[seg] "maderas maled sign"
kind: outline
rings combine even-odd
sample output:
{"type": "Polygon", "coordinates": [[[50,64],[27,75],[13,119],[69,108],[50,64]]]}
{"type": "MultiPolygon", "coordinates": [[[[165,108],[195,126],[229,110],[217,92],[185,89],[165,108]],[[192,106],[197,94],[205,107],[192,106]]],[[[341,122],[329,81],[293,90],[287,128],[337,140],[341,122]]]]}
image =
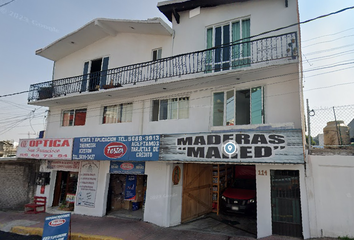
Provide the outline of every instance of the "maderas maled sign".
{"type": "Polygon", "coordinates": [[[178,135],[164,135],[161,139],[161,145],[160,160],[187,161],[214,162],[218,161],[235,162],[256,162],[279,163],[304,163],[301,130],[277,130],[279,131],[241,132],[188,134],[178,135]]]}

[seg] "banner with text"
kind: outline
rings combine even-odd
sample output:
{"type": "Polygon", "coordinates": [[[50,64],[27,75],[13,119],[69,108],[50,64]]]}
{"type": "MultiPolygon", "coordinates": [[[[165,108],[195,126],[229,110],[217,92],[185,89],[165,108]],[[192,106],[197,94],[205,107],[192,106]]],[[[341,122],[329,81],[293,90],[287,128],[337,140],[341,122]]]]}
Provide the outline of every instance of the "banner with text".
{"type": "Polygon", "coordinates": [[[37,159],[60,160],[71,160],[71,157],[73,145],[73,138],[56,138],[54,139],[20,139],[19,145],[18,145],[16,157],[21,158],[37,159]]]}
{"type": "Polygon", "coordinates": [[[76,205],[79,206],[94,208],[95,206],[96,195],[98,182],[99,166],[99,161],[82,161],[81,164],[78,181],[78,188],[76,196],[76,205]]]}
{"type": "Polygon", "coordinates": [[[179,134],[163,135],[160,141],[161,147],[160,160],[169,161],[196,162],[220,162],[255,163],[304,163],[303,145],[302,138],[302,134],[301,130],[295,129],[290,129],[286,130],[258,131],[226,132],[218,132],[191,134],[179,134]]]}
{"type": "Polygon", "coordinates": [[[73,155],[73,160],[108,160],[115,161],[113,160],[122,161],[157,161],[159,157],[160,135],[136,135],[134,136],[117,136],[95,137],[90,137],[74,138],[73,155]]]}

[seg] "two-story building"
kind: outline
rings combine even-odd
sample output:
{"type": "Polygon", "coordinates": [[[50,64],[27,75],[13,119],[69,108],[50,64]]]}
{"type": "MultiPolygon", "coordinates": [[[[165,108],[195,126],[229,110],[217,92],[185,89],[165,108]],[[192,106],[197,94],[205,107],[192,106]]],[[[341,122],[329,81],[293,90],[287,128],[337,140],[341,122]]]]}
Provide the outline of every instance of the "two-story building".
{"type": "Polygon", "coordinates": [[[173,0],[159,3],[157,7],[171,21],[172,27],[159,18],[143,20],[96,19],[42,49],[36,50],[36,54],[54,62],[53,80],[30,85],[29,104],[49,107],[46,134],[47,141],[40,142],[49,146],[51,139],[62,147],[72,147],[71,161],[42,156],[41,172],[50,172],[50,183],[43,188],[38,187],[37,194],[48,196],[48,206],[58,206],[64,200],[73,197],[74,213],[98,216],[105,215],[114,198],[127,198],[129,186],[136,191],[132,199],[144,205],[144,220],[165,227],[174,226],[212,211],[219,213],[222,205],[232,211],[240,210],[249,204],[256,204],[257,238],[276,234],[309,237],[308,215],[304,168],[302,84],[299,21],[297,1],[279,0],[184,0],[173,0]],[[244,166],[249,166],[254,173],[255,196],[248,199],[234,199],[223,194],[224,187],[230,187],[237,178],[235,173],[244,166]],[[128,179],[126,173],[133,169],[138,178],[128,179]]]}

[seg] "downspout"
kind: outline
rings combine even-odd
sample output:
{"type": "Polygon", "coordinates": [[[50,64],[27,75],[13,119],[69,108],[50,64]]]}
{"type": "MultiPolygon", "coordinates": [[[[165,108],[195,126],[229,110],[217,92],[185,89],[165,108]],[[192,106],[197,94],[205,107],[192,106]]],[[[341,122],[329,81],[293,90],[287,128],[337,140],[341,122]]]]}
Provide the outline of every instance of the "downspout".
{"type": "Polygon", "coordinates": [[[140,127],[140,135],[143,135],[144,131],[144,126],[143,128],[144,124],[144,116],[145,112],[144,110],[145,100],[142,100],[142,113],[140,127]]]}

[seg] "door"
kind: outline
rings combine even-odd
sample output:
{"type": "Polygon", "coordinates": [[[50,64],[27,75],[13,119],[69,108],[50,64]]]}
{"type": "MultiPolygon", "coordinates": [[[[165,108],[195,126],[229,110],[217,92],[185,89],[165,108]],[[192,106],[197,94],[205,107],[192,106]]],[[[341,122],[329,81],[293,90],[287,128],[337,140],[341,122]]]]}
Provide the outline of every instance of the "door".
{"type": "Polygon", "coordinates": [[[271,170],[271,193],[272,215],[272,233],[274,234],[297,237],[302,237],[302,226],[301,213],[300,196],[299,175],[299,171],[289,170],[271,170]]]}
{"type": "Polygon", "coordinates": [[[212,197],[211,193],[212,183],[212,165],[206,164],[184,164],[183,169],[183,185],[182,208],[182,212],[181,221],[184,222],[205,214],[211,212],[212,208],[212,197]]]}
{"type": "Polygon", "coordinates": [[[54,193],[53,202],[52,206],[58,206],[60,202],[61,203],[66,200],[66,196],[68,193],[72,194],[76,194],[77,185],[78,173],[76,172],[72,172],[58,171],[57,174],[54,193]]]}

